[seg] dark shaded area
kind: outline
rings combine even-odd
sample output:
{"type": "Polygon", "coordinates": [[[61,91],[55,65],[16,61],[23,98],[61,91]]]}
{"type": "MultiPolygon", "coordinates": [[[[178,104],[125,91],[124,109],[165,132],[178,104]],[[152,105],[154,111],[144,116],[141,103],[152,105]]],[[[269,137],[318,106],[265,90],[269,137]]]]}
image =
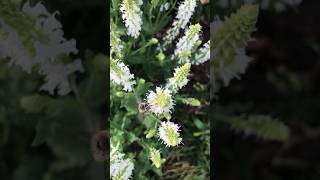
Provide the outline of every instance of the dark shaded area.
{"type": "MultiPolygon", "coordinates": [[[[101,161],[106,159],[108,146],[100,139],[106,140],[107,136],[92,138],[95,134],[99,135],[99,131],[106,128],[105,115],[108,96],[107,81],[108,77],[106,56],[96,54],[101,53],[107,54],[108,34],[107,2],[98,0],[75,1],[69,0],[50,0],[42,2],[50,14],[56,11],[60,12],[55,17],[62,23],[65,39],[76,39],[76,46],[79,53],[67,60],[80,58],[85,72],[78,72],[69,76],[73,92],[63,96],[53,95],[38,89],[44,80],[37,72],[35,67],[33,72],[29,74],[21,70],[21,67],[13,66],[9,67],[6,61],[0,61],[0,179],[7,180],[32,180],[45,179],[49,180],[102,179],[106,176],[105,162],[95,162],[94,157],[101,161]],[[23,98],[30,97],[28,103],[23,104],[23,98]],[[40,99],[32,99],[35,97],[40,99]]],[[[33,7],[39,0],[30,0],[33,7]]],[[[19,51],[18,48],[12,51],[19,51]]]]}
{"type": "Polygon", "coordinates": [[[320,180],[320,125],[319,121],[320,111],[320,96],[319,92],[320,76],[320,1],[314,0],[305,0],[301,5],[295,8],[289,8],[283,12],[277,13],[266,10],[261,10],[258,20],[257,31],[253,36],[258,40],[249,44],[247,50],[254,59],[247,71],[240,80],[233,80],[230,86],[222,89],[218,92],[219,99],[212,108],[225,109],[224,113],[237,114],[265,114],[279,119],[290,127],[290,138],[284,142],[280,142],[258,139],[254,136],[246,136],[242,133],[235,133],[226,125],[217,124],[213,136],[213,144],[214,171],[215,179],[232,180],[298,180],[302,179],[313,180],[320,180]]]}

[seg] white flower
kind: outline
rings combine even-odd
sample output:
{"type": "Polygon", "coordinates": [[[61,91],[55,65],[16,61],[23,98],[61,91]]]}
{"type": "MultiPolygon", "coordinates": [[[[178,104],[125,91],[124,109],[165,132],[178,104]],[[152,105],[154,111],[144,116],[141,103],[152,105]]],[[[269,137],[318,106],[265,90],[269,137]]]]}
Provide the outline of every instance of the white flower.
{"type": "Polygon", "coordinates": [[[109,145],[111,146],[110,149],[111,149],[110,154],[110,163],[115,163],[113,162],[120,161],[122,158],[123,160],[124,154],[120,153],[118,150],[120,144],[117,144],[117,146],[114,146],[113,144],[109,145]]]}
{"type": "Polygon", "coordinates": [[[112,180],[128,180],[131,178],[134,167],[134,165],[131,159],[127,158],[128,159],[124,159],[124,154],[120,153],[118,150],[118,148],[111,145],[110,158],[110,175],[112,180]]]}
{"type": "Polygon", "coordinates": [[[191,55],[191,51],[193,48],[193,47],[199,39],[199,34],[202,28],[200,24],[194,24],[196,25],[191,25],[182,38],[180,38],[176,46],[177,46],[174,53],[178,58],[179,59],[179,63],[182,64],[188,62],[191,55]]]}
{"type": "Polygon", "coordinates": [[[177,23],[176,25],[181,28],[185,28],[190,19],[193,14],[197,4],[197,1],[195,0],[186,0],[181,4],[179,5],[178,12],[176,17],[177,23]]]}
{"type": "Polygon", "coordinates": [[[41,86],[40,90],[44,90],[52,94],[56,92],[60,95],[67,95],[71,90],[68,78],[69,75],[77,71],[83,71],[81,61],[76,60],[68,64],[63,63],[59,61],[62,54],[63,55],[77,54],[76,41],[74,40],[67,40],[64,36],[61,23],[56,18],[57,12],[51,14],[47,10],[41,3],[37,3],[33,8],[28,1],[22,7],[22,11],[16,12],[22,15],[24,18],[18,19],[23,22],[27,22],[25,29],[20,29],[13,26],[12,27],[6,23],[6,19],[0,19],[0,60],[4,57],[10,57],[9,65],[18,65],[25,71],[28,73],[32,72],[33,67],[39,67],[37,69],[39,74],[45,77],[45,83],[41,86]],[[24,36],[21,35],[21,31],[25,31],[24,36]]]}
{"type": "Polygon", "coordinates": [[[117,29],[115,24],[111,21],[110,26],[110,55],[112,58],[114,54],[116,58],[117,57],[122,58],[122,54],[123,46],[120,37],[120,35],[117,29]]]}
{"type": "Polygon", "coordinates": [[[151,112],[152,112],[157,115],[159,115],[163,113],[170,113],[173,106],[174,105],[172,97],[171,92],[170,90],[166,88],[164,89],[160,87],[156,87],[156,92],[152,91],[147,95],[147,102],[149,106],[151,112]]]}
{"type": "Polygon", "coordinates": [[[199,49],[200,53],[199,51],[195,56],[195,61],[192,62],[192,64],[198,65],[203,63],[209,60],[210,58],[210,40],[206,43],[205,43],[203,47],[199,49]]]}
{"type": "Polygon", "coordinates": [[[166,146],[176,146],[180,144],[182,140],[182,138],[180,138],[179,127],[178,125],[172,122],[168,121],[166,122],[161,122],[161,126],[159,128],[159,136],[162,141],[163,141],[166,146]]]}
{"type": "Polygon", "coordinates": [[[197,5],[197,1],[195,0],[185,0],[184,2],[180,4],[178,8],[178,12],[176,16],[174,23],[173,21],[173,26],[168,30],[164,39],[164,44],[163,46],[165,47],[171,43],[177,36],[179,33],[180,29],[184,29],[192,16],[197,5]]]}
{"type": "Polygon", "coordinates": [[[187,84],[188,82],[187,76],[188,76],[191,66],[190,62],[183,65],[183,66],[175,68],[175,71],[173,77],[169,79],[167,86],[170,89],[175,93],[176,92],[187,84]]]}
{"type": "Polygon", "coordinates": [[[122,18],[125,23],[125,27],[126,26],[128,31],[128,35],[133,36],[131,37],[137,38],[139,35],[141,30],[142,20],[141,15],[142,17],[142,10],[141,12],[140,7],[143,3],[143,1],[141,0],[123,0],[121,5],[120,9],[122,13],[122,18]]]}
{"type": "Polygon", "coordinates": [[[135,82],[134,78],[134,75],[130,73],[130,71],[128,67],[122,62],[118,60],[111,59],[110,64],[110,80],[116,84],[123,86],[123,90],[128,92],[132,91],[133,85],[137,83],[135,82]]]}
{"type": "Polygon", "coordinates": [[[150,148],[150,154],[149,152],[150,160],[153,162],[151,163],[157,167],[155,168],[160,168],[160,167],[162,163],[160,152],[160,151],[154,148],[150,148]]]}
{"type": "Polygon", "coordinates": [[[129,180],[131,178],[133,169],[134,169],[134,165],[132,161],[129,159],[123,159],[125,160],[116,161],[116,162],[111,164],[110,167],[110,174],[113,180],[129,180]]]}

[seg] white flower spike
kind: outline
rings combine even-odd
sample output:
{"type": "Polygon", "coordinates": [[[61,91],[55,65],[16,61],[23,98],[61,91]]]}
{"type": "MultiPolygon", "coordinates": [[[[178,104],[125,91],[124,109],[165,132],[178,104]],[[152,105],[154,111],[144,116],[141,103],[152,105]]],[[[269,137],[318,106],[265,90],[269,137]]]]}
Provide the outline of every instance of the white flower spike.
{"type": "Polygon", "coordinates": [[[177,14],[174,22],[173,23],[173,27],[168,30],[166,35],[164,39],[164,47],[170,44],[178,35],[180,31],[180,29],[184,29],[185,28],[194,12],[197,5],[197,1],[195,0],[185,0],[184,2],[179,5],[177,14]]]}
{"type": "Polygon", "coordinates": [[[120,38],[119,30],[118,32],[116,25],[111,20],[110,27],[110,56],[113,57],[119,57],[121,60],[122,56],[123,45],[120,38]]]}
{"type": "Polygon", "coordinates": [[[135,82],[134,78],[134,75],[130,73],[130,71],[128,67],[122,62],[118,61],[120,60],[111,59],[110,64],[110,80],[116,84],[123,86],[123,90],[126,91],[131,92],[133,88],[133,85],[137,83],[135,82]]]}
{"type": "Polygon", "coordinates": [[[170,147],[171,146],[175,146],[179,145],[182,141],[182,138],[180,138],[179,127],[178,125],[172,122],[168,121],[166,122],[161,122],[161,126],[159,128],[159,136],[160,138],[166,146],[170,147]]]}
{"type": "Polygon", "coordinates": [[[180,38],[176,46],[177,46],[174,53],[176,57],[178,57],[180,65],[190,61],[189,59],[191,55],[191,51],[192,49],[196,44],[199,39],[199,34],[202,28],[200,24],[194,24],[196,25],[191,25],[182,38],[180,38]]]}
{"type": "Polygon", "coordinates": [[[162,162],[160,154],[160,151],[154,148],[150,148],[150,154],[149,152],[150,159],[152,162],[152,163],[156,168],[160,168],[162,162]]]}
{"type": "Polygon", "coordinates": [[[149,106],[150,111],[157,115],[159,115],[165,113],[171,113],[171,109],[173,108],[174,103],[172,97],[172,93],[169,89],[165,88],[157,87],[156,90],[156,92],[152,91],[147,95],[147,102],[149,106]]]}
{"type": "Polygon", "coordinates": [[[204,45],[195,56],[195,61],[192,62],[192,64],[198,65],[203,63],[209,60],[210,58],[210,39],[208,42],[204,44],[204,45]]]}
{"type": "Polygon", "coordinates": [[[142,17],[142,10],[141,12],[140,7],[143,3],[143,1],[142,0],[123,0],[121,5],[120,8],[120,9],[122,13],[122,18],[128,31],[127,34],[135,38],[136,38],[139,36],[141,29],[142,24],[142,20],[141,15],[142,17]]]}
{"type": "Polygon", "coordinates": [[[178,67],[176,68],[174,74],[172,78],[170,78],[167,85],[168,89],[170,89],[175,93],[180,89],[185,86],[188,83],[189,79],[188,81],[187,77],[190,71],[191,65],[191,63],[187,63],[180,67],[178,67]]]}
{"type": "Polygon", "coordinates": [[[133,169],[134,169],[134,165],[130,159],[123,159],[125,160],[118,161],[112,164],[111,163],[110,169],[110,173],[112,180],[129,180],[131,178],[133,169]]]}
{"type": "Polygon", "coordinates": [[[134,167],[134,165],[132,161],[128,158],[126,159],[122,158],[124,157],[124,154],[120,153],[118,150],[118,146],[116,147],[115,147],[111,145],[110,158],[110,176],[112,180],[128,180],[131,178],[134,167]]]}

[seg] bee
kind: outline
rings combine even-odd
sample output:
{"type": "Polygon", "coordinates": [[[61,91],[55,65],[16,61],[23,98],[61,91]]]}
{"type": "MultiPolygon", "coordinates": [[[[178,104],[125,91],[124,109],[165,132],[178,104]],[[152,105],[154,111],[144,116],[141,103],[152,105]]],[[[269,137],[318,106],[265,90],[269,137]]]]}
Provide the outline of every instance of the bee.
{"type": "Polygon", "coordinates": [[[147,103],[142,102],[142,103],[139,104],[139,108],[138,108],[140,113],[143,113],[149,110],[147,103]]]}

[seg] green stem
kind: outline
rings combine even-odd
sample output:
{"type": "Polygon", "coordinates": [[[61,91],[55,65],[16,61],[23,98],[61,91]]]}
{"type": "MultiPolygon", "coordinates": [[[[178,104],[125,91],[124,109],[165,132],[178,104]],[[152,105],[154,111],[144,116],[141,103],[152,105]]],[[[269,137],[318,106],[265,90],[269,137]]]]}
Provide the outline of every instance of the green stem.
{"type": "Polygon", "coordinates": [[[131,53],[131,55],[134,55],[148,47],[152,45],[149,41],[148,43],[147,43],[143,46],[136,50],[131,53]]]}

